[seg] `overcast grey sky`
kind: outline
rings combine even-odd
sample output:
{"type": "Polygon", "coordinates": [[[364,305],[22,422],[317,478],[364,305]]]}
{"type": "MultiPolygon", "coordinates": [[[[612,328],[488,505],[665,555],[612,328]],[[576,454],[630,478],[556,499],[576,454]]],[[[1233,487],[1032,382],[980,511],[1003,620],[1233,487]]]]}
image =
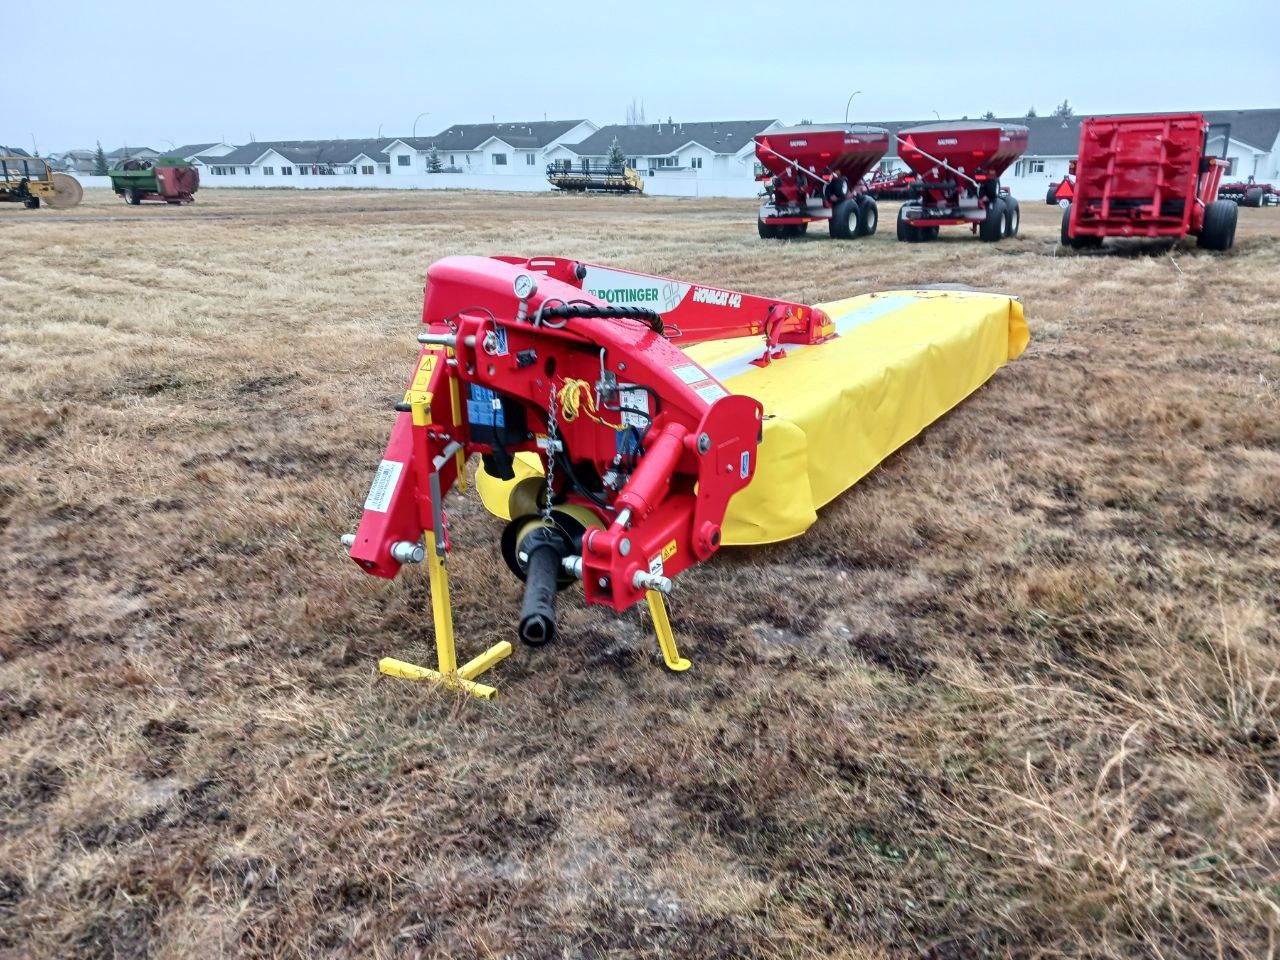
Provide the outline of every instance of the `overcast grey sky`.
{"type": "Polygon", "coordinates": [[[862,3],[820,0],[767,4],[681,0],[485,0],[411,3],[211,0],[156,4],[75,0],[25,7],[33,16],[57,21],[47,29],[33,21],[27,40],[5,43],[6,82],[0,89],[0,142],[50,152],[102,142],[105,147],[214,141],[408,135],[418,114],[420,136],[457,122],[582,117],[604,124],[623,121],[631,98],[643,101],[648,119],[840,119],[855,89],[850,119],[881,120],[996,114],[1047,113],[1066,96],[1078,113],[1280,106],[1280,7],[1273,0],[1236,2],[1218,12],[1201,2],[962,2],[862,3]]]}

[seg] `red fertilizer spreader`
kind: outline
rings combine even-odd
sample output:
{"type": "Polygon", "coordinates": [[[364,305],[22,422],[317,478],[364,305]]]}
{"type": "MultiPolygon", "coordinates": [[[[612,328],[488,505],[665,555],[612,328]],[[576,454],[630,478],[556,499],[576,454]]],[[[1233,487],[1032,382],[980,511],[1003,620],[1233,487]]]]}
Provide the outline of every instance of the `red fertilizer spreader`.
{"type": "Polygon", "coordinates": [[[811,222],[826,220],[831,238],[846,239],[874,235],[878,225],[878,211],[875,201],[865,190],[863,179],[889,149],[889,132],[883,128],[859,125],[819,125],[808,124],[773,130],[755,137],[756,157],[766,172],[758,178],[765,184],[765,198],[758,215],[758,236],[767,239],[783,239],[803,236],[811,222]]]}
{"type": "Polygon", "coordinates": [[[897,219],[897,238],[910,243],[936,239],[942,226],[968,224],[981,240],[991,242],[1017,235],[1020,216],[1018,201],[1000,190],[999,177],[1028,148],[1028,127],[999,121],[945,121],[904,128],[898,135],[898,153],[903,162],[918,175],[919,198],[902,206],[897,219]]]}

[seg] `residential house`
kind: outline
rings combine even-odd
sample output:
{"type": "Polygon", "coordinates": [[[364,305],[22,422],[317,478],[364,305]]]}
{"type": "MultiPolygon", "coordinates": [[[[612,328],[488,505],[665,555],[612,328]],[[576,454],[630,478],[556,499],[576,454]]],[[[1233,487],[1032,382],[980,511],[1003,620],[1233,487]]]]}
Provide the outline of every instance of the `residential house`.
{"type": "Polygon", "coordinates": [[[204,153],[196,158],[197,165],[211,177],[238,177],[235,183],[226,180],[226,185],[297,185],[301,177],[371,176],[387,172],[387,159],[383,149],[384,140],[355,139],[300,141],[256,141],[225,152],[204,153]]]}
{"type": "Polygon", "coordinates": [[[220,142],[212,142],[210,143],[198,143],[179,145],[168,150],[164,155],[179,157],[189,162],[193,162],[199,157],[204,156],[217,157],[225,155],[236,149],[233,145],[220,142]]]}
{"type": "Polygon", "coordinates": [[[679,123],[669,120],[654,124],[604,126],[582,141],[563,144],[547,152],[549,161],[566,166],[584,163],[591,165],[607,165],[615,140],[629,164],[646,177],[678,176],[749,180],[754,178],[754,136],[779,125],[778,120],[718,121],[679,123]]]}
{"type": "Polygon", "coordinates": [[[129,147],[125,146],[106,153],[109,168],[115,168],[125,161],[131,159],[143,160],[148,159],[154,159],[161,155],[159,151],[146,147],[129,147]]]}
{"type": "Polygon", "coordinates": [[[94,172],[96,150],[88,149],[72,149],[56,156],[59,162],[59,169],[72,174],[90,175],[94,172]]]}
{"type": "Polygon", "coordinates": [[[597,130],[597,125],[587,120],[558,120],[454,125],[432,136],[395,139],[387,144],[386,150],[393,175],[411,175],[427,173],[430,150],[435,149],[445,170],[454,173],[538,176],[544,175],[548,151],[561,143],[581,140],[597,130]]]}

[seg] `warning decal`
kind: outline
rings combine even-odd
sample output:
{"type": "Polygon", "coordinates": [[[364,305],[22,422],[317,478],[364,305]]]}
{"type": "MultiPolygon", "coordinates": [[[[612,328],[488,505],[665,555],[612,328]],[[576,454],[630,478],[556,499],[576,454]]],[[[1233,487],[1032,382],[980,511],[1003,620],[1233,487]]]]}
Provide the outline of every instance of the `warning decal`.
{"type": "Polygon", "coordinates": [[[704,386],[699,387],[694,390],[706,403],[710,404],[721,398],[729,395],[728,391],[717,383],[709,383],[704,386]]]}
{"type": "Polygon", "coordinates": [[[711,379],[710,374],[697,364],[693,363],[687,363],[673,368],[673,373],[685,383],[690,385],[702,382],[711,379]]]}

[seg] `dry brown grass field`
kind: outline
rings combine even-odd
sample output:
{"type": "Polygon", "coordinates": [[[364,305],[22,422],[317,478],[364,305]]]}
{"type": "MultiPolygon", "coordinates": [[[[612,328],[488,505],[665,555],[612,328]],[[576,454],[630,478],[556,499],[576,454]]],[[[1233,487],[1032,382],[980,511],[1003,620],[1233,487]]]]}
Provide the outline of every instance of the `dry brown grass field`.
{"type": "MultiPolygon", "coordinates": [[[[863,242],[757,240],[752,202],[423,193],[204,191],[193,208],[128,207],[99,190],[73,211],[0,209],[0,953],[2,957],[864,958],[1273,957],[1280,924],[1280,209],[1242,210],[1236,248],[1225,256],[1151,243],[1075,255],[1057,247],[1058,210],[1026,202],[1020,238],[987,246],[955,230],[922,247],[896,243],[887,202],[880,235],[863,242]],[[828,508],[805,537],[772,548],[728,550],[678,580],[671,611],[691,672],[669,674],[638,611],[619,616],[564,596],[558,645],[517,651],[490,675],[502,693],[488,704],[376,674],[379,655],[430,662],[433,639],[423,570],[389,583],[360,575],[336,540],[353,527],[413,360],[425,265],[454,252],[553,253],[806,301],[948,281],[1022,296],[1034,337],[1028,352],[828,508]]],[[[453,499],[455,617],[464,657],[511,635],[520,592],[498,557],[499,528],[471,494],[453,499]]]]}

